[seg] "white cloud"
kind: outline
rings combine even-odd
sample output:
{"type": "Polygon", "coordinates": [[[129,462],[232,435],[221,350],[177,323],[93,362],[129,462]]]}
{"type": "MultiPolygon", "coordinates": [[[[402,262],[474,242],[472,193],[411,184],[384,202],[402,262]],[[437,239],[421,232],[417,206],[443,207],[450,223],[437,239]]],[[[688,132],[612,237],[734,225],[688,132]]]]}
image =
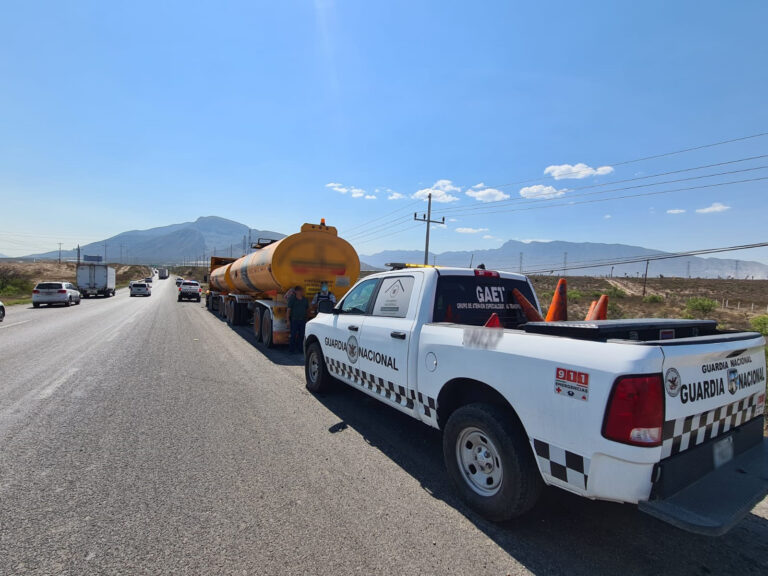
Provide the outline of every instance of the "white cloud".
{"type": "Polygon", "coordinates": [[[710,213],[714,213],[723,212],[729,210],[731,207],[723,204],[719,202],[715,202],[706,208],[696,209],[696,213],[703,213],[701,214],[710,213]]]}
{"type": "Polygon", "coordinates": [[[329,188],[335,191],[345,195],[349,193],[353,198],[360,198],[366,196],[366,191],[360,188],[353,187],[349,186],[344,186],[342,183],[332,182],[325,185],[325,187],[329,188]]]}
{"type": "Polygon", "coordinates": [[[467,234],[475,234],[483,232],[486,232],[490,229],[486,228],[478,228],[464,227],[460,227],[455,229],[456,233],[467,234]]]}
{"type": "Polygon", "coordinates": [[[388,200],[396,200],[400,199],[405,198],[405,195],[401,193],[389,190],[388,191],[389,193],[388,200]]]}
{"type": "Polygon", "coordinates": [[[686,212],[686,210],[684,209],[670,209],[665,212],[668,214],[681,214],[686,212]]]}
{"type": "Polygon", "coordinates": [[[534,185],[532,186],[524,187],[519,192],[520,196],[527,198],[535,198],[539,199],[554,198],[562,196],[566,193],[567,189],[559,189],[559,190],[552,186],[538,185],[534,185]]]}
{"type": "Polygon", "coordinates": [[[495,240],[497,239],[493,236],[489,234],[486,234],[485,236],[484,234],[482,238],[488,240],[495,240]]]}
{"type": "Polygon", "coordinates": [[[509,194],[493,188],[484,187],[483,182],[474,186],[465,194],[481,202],[493,202],[509,199],[509,194]]]}
{"type": "Polygon", "coordinates": [[[368,200],[373,200],[377,199],[377,196],[375,195],[368,195],[368,194],[363,197],[368,200]]]}
{"type": "Polygon", "coordinates": [[[457,186],[453,185],[452,181],[445,179],[440,179],[430,188],[422,189],[413,194],[411,198],[426,200],[428,196],[431,192],[433,201],[441,203],[448,203],[458,201],[458,197],[450,193],[453,192],[461,192],[461,188],[457,186]]]}
{"type": "Polygon", "coordinates": [[[612,217],[612,215],[610,214],[605,214],[603,218],[606,219],[611,219],[612,217]]]}
{"type": "Polygon", "coordinates": [[[582,179],[591,176],[611,174],[615,170],[610,166],[602,166],[597,168],[593,168],[583,163],[578,163],[574,165],[569,164],[555,165],[551,165],[544,169],[544,174],[552,176],[555,180],[568,179],[582,179]]]}

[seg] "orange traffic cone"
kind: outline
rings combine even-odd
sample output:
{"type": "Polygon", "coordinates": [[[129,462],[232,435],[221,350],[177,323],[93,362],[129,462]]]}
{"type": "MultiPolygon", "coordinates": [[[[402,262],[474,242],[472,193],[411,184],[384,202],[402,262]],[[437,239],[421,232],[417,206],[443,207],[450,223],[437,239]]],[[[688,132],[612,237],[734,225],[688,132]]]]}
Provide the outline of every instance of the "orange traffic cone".
{"type": "Polygon", "coordinates": [[[590,314],[587,319],[591,321],[596,320],[607,320],[607,314],[608,296],[604,294],[600,296],[600,297],[595,307],[590,314]]]}
{"type": "Polygon", "coordinates": [[[554,291],[552,302],[548,310],[546,317],[546,322],[561,321],[567,321],[567,284],[565,278],[560,278],[558,282],[555,292],[554,291]]]}
{"type": "Polygon", "coordinates": [[[513,295],[521,307],[528,321],[537,322],[545,321],[538,311],[525,297],[516,287],[513,291],[513,295]]]}
{"type": "Polygon", "coordinates": [[[494,312],[491,315],[488,320],[484,325],[484,327],[497,328],[501,328],[502,326],[498,314],[494,312]]]}
{"type": "Polygon", "coordinates": [[[585,317],[585,322],[587,319],[588,321],[590,316],[595,308],[597,304],[597,300],[593,300],[590,305],[589,309],[585,317]]]}

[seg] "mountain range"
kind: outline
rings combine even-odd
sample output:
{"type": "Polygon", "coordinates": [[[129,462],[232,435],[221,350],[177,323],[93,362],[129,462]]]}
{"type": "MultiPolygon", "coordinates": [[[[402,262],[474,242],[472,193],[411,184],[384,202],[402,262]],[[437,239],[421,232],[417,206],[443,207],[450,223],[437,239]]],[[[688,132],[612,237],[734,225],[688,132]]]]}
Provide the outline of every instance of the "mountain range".
{"type": "MultiPolygon", "coordinates": [[[[636,246],[620,244],[578,243],[561,241],[539,242],[523,242],[511,240],[496,249],[429,253],[429,263],[447,266],[469,267],[483,264],[489,269],[542,274],[563,274],[563,267],[580,267],[567,271],[571,275],[587,275],[642,276],[645,271],[646,261],[641,259],[663,256],[669,253],[636,246]],[[631,258],[641,260],[633,263],[611,265],[610,263],[631,258]],[[601,266],[585,267],[600,261],[609,263],[601,266]]],[[[716,278],[727,278],[731,277],[763,279],[768,278],[768,265],[759,262],[730,259],[694,257],[649,260],[648,274],[652,277],[661,276],[716,278]]],[[[424,250],[382,251],[371,255],[360,255],[361,260],[376,268],[383,268],[388,263],[423,263],[424,250]]]]}
{"type": "MultiPolygon", "coordinates": [[[[82,255],[106,257],[106,262],[173,264],[185,261],[201,260],[215,254],[222,256],[241,256],[249,238],[254,242],[261,238],[281,239],[285,235],[274,231],[251,229],[243,224],[216,216],[199,217],[195,222],[187,222],[143,230],[127,231],[101,241],[80,246],[82,255]]],[[[58,258],[58,250],[45,253],[30,255],[24,258],[58,258]]],[[[77,258],[77,250],[62,250],[61,257],[67,259],[77,258]]]]}
{"type": "MultiPolygon", "coordinates": [[[[280,239],[286,235],[275,231],[252,229],[244,224],[216,216],[205,216],[193,221],[142,230],[127,231],[107,239],[81,246],[81,255],[104,256],[106,243],[106,258],[107,262],[172,264],[203,259],[215,254],[223,256],[241,256],[249,238],[254,242],[260,238],[280,239]]],[[[641,262],[574,269],[567,273],[574,275],[594,275],[635,276],[644,274],[646,263],[641,259],[663,256],[664,252],[631,245],[556,241],[546,242],[523,242],[511,240],[494,249],[457,251],[430,253],[429,261],[438,265],[466,267],[483,264],[490,269],[518,271],[522,268],[525,273],[562,274],[563,267],[587,265],[600,261],[609,262],[635,257],[641,262]]],[[[723,258],[682,257],[649,261],[649,276],[768,278],[768,265],[759,262],[723,258]]],[[[395,262],[416,263],[423,262],[424,254],[423,250],[389,250],[367,255],[360,255],[363,270],[383,269],[386,264],[395,262]]],[[[47,259],[58,258],[58,250],[25,257],[47,259]]],[[[77,255],[75,250],[64,250],[61,258],[74,259],[77,255]]]]}

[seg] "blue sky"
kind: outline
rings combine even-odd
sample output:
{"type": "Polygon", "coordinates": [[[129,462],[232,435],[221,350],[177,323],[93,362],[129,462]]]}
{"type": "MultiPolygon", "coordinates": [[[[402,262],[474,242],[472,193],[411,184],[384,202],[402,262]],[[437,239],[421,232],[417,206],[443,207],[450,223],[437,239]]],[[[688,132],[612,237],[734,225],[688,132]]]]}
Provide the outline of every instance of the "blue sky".
{"type": "MultiPolygon", "coordinates": [[[[292,233],[304,222],[326,218],[365,255],[384,249],[423,248],[424,227],[412,222],[412,211],[425,212],[425,189],[447,202],[434,202],[434,217],[446,217],[447,226],[433,229],[433,251],[497,247],[510,238],[627,243],[670,251],[765,241],[768,180],[729,183],[768,177],[768,158],[744,159],[768,154],[768,135],[641,162],[623,162],[768,131],[768,39],[766,2],[437,2],[288,1],[274,2],[91,2],[5,3],[0,21],[0,253],[17,255],[102,239],[120,232],[219,215],[259,228],[292,233]],[[623,199],[614,197],[704,185],[710,187],[623,199]],[[657,185],[611,192],[618,188],[651,183],[657,185]],[[688,169],[731,161],[728,165],[695,170],[688,169]],[[664,181],[705,176],[667,185],[664,181]],[[685,171],[652,179],[649,175],[685,171]]],[[[758,249],[737,256],[768,262],[768,250],[758,249]]]]}

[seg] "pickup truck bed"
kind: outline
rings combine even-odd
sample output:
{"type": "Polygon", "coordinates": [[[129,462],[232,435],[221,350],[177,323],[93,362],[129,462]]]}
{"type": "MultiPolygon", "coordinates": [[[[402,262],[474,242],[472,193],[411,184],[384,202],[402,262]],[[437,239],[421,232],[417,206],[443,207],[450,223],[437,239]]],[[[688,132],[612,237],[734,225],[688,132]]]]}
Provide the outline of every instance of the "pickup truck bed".
{"type": "Polygon", "coordinates": [[[525,276],[482,270],[419,268],[374,274],[358,282],[330,314],[320,314],[307,325],[305,345],[307,388],[315,393],[326,389],[330,377],[343,381],[395,409],[443,431],[446,469],[463,498],[484,517],[500,521],[522,514],[535,503],[539,484],[553,485],[584,497],[642,505],[640,509],[695,532],[719,534],[744,515],[745,505],[768,492],[768,476],[764,476],[762,436],[744,431],[761,428],[766,394],[764,338],[755,332],[720,332],[713,321],[648,319],[583,322],[527,322],[513,291],[517,290],[538,308],[534,290],[525,276]],[[716,515],[697,485],[720,486],[727,463],[736,461],[752,480],[740,482],[741,496],[715,495],[723,505],[716,515]],[[483,326],[495,312],[503,327],[483,326]],[[691,521],[698,514],[710,518],[704,522],[691,521]]]}

